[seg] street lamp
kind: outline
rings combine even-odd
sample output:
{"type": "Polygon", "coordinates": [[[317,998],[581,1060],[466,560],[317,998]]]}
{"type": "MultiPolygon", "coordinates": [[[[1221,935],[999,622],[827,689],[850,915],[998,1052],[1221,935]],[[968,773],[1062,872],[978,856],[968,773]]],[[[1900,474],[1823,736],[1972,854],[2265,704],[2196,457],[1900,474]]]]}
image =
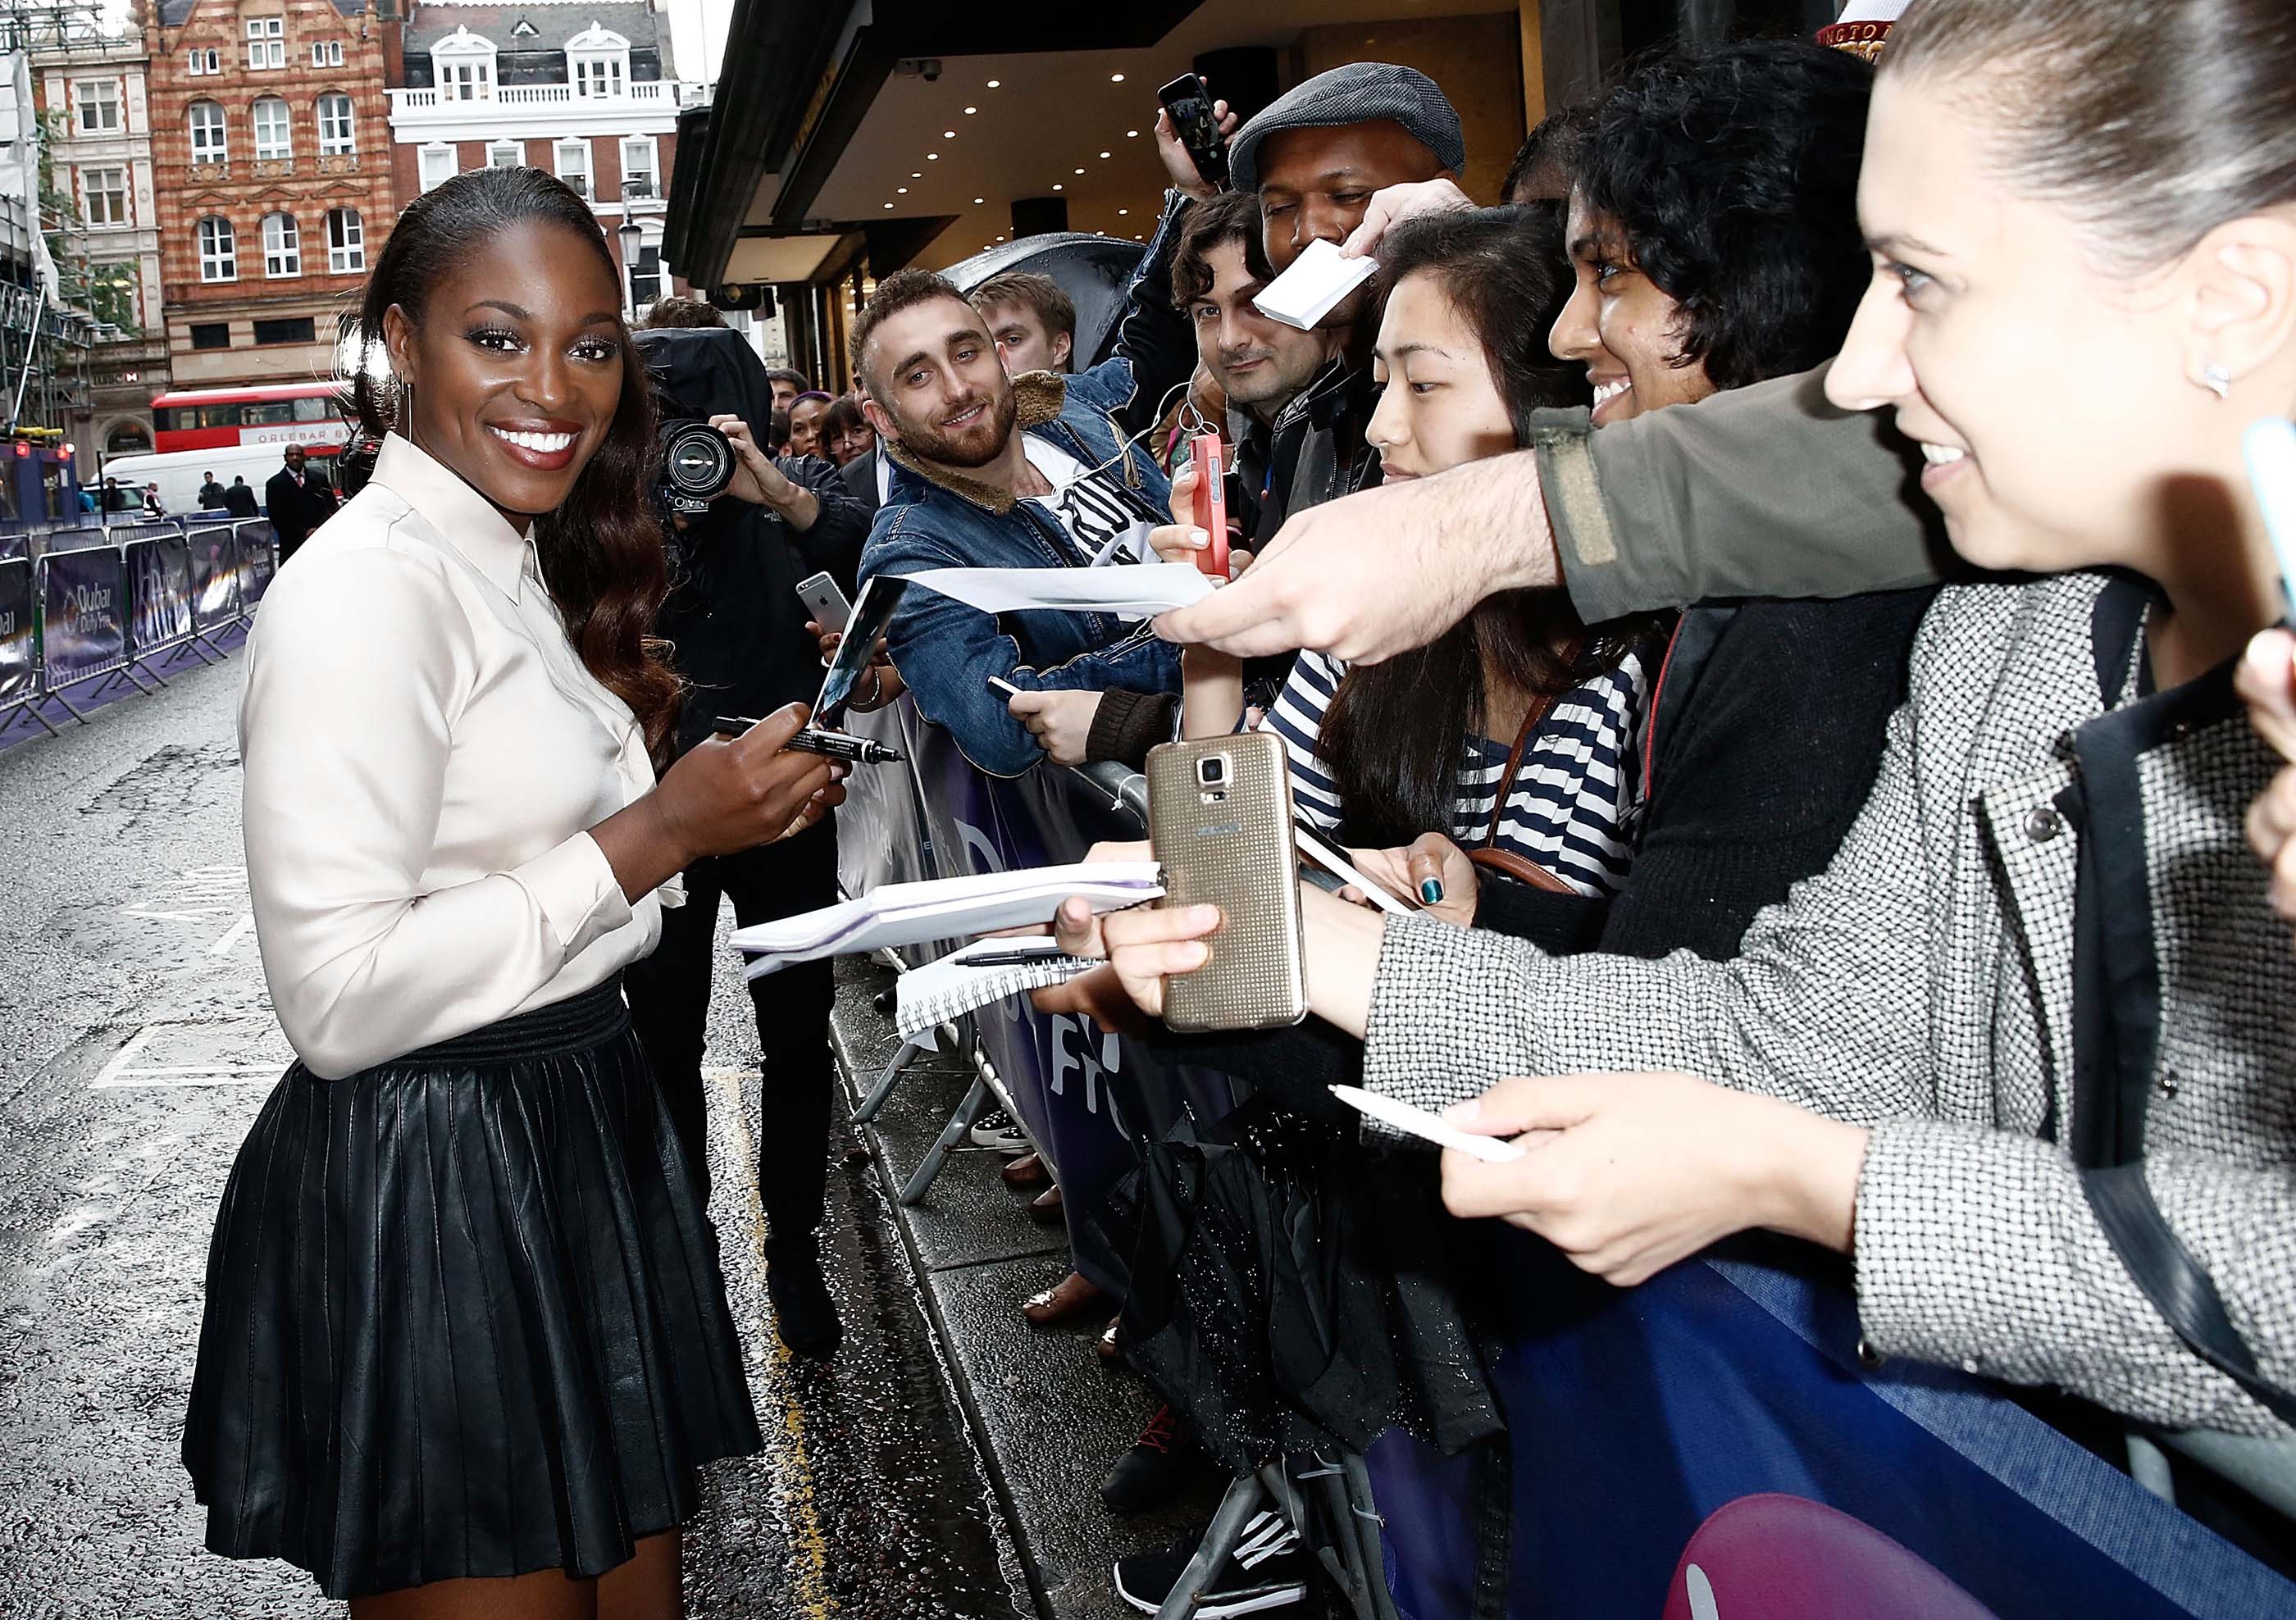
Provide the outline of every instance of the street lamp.
{"type": "Polygon", "coordinates": [[[635,320],[636,313],[635,276],[642,240],[642,229],[636,222],[626,219],[617,232],[621,251],[625,313],[628,318],[635,320]]]}

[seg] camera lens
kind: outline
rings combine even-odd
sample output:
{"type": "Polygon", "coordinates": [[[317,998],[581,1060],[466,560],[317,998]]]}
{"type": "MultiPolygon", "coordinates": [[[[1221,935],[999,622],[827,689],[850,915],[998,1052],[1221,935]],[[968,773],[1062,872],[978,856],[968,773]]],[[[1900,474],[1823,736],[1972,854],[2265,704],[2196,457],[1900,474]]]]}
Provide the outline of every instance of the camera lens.
{"type": "Polygon", "coordinates": [[[660,431],[662,455],[661,482],[673,495],[704,503],[721,495],[732,481],[736,463],[729,440],[718,430],[701,421],[674,419],[663,421],[660,431]]]}
{"type": "Polygon", "coordinates": [[[1208,787],[1221,785],[1226,779],[1227,757],[1221,755],[1210,755],[1199,761],[1199,778],[1201,784],[1208,787]]]}

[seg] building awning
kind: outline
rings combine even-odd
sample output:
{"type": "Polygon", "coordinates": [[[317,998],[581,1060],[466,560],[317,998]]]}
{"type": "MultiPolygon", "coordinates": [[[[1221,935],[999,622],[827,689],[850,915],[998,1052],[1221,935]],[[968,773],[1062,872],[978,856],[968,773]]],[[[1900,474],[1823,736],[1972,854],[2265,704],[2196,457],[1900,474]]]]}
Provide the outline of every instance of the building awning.
{"type": "MultiPolygon", "coordinates": [[[[786,0],[736,0],[714,107],[682,121],[664,241],[667,261],[695,285],[837,279],[857,266],[878,277],[913,261],[938,268],[982,250],[1010,233],[1014,200],[1057,195],[1067,202],[1070,228],[1127,238],[1147,233],[1165,181],[1152,141],[1157,88],[1206,53],[1248,45],[1292,50],[1306,29],[1366,28],[1360,53],[1377,54],[1379,25],[1415,11],[1410,0],[1260,0],[1250,5],[1144,0],[1128,5],[1023,3],[996,11],[904,0],[798,4],[786,0]]],[[[1447,15],[1514,11],[1513,0],[1447,0],[1447,15]]]]}

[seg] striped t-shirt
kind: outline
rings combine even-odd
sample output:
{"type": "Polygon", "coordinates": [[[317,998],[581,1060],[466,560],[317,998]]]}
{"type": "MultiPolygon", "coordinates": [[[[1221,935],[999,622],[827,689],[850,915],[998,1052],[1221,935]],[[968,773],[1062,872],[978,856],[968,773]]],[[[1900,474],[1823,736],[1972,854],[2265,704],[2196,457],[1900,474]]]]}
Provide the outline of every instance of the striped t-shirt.
{"type": "MultiPolygon", "coordinates": [[[[1644,705],[1646,679],[1641,660],[1632,655],[1557,699],[1529,741],[1492,847],[1525,856],[1588,896],[1608,896],[1622,883],[1630,858],[1631,819],[1638,796],[1638,759],[1635,744],[1644,705]]],[[[1326,836],[1335,835],[1344,814],[1332,770],[1317,751],[1322,722],[1347,666],[1325,654],[1300,653],[1290,679],[1262,724],[1286,742],[1296,814],[1304,826],[1326,836]]],[[[1512,744],[1471,736],[1448,832],[1463,847],[1483,847],[1512,744]]]]}

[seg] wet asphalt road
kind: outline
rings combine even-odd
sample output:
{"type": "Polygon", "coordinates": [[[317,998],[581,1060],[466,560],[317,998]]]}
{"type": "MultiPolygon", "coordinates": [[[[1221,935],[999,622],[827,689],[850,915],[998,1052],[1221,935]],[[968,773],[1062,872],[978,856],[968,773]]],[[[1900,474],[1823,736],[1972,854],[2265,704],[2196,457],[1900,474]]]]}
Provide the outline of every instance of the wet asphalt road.
{"type": "MultiPolygon", "coordinates": [[[[235,1150],[288,1055],[267,1009],[240,867],[234,716],[241,663],[186,672],[159,697],[111,705],[88,728],[0,754],[0,1616],[311,1616],[338,1614],[301,1573],[277,1563],[234,1564],[203,1552],[201,1518],[176,1457],[212,1214],[235,1150]]],[[[969,1435],[957,1414],[873,1166],[836,1126],[824,1258],[849,1324],[845,1349],[829,1370],[791,1361],[769,1333],[750,1143],[774,1123],[759,1114],[756,1036],[731,955],[721,958],[711,1025],[713,1205],[767,1449],[710,1470],[686,1550],[688,1613],[697,1616],[860,1616],[871,1620],[970,1619],[1035,1613],[969,1435]]]]}

